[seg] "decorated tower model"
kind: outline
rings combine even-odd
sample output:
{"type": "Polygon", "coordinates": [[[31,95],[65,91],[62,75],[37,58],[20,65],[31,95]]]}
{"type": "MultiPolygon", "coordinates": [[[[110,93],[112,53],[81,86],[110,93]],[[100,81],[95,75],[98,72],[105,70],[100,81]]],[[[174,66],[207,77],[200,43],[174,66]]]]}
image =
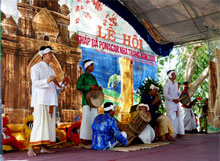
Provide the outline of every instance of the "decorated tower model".
{"type": "Polygon", "coordinates": [[[81,51],[79,48],[76,33],[69,37],[68,25],[70,24],[70,19],[67,14],[71,13],[66,5],[61,6],[58,4],[58,0],[19,0],[17,4],[17,8],[20,14],[17,22],[10,16],[8,17],[1,11],[2,24],[1,22],[1,51],[2,55],[1,62],[1,85],[3,113],[9,118],[9,123],[21,124],[26,116],[30,115],[31,88],[30,69],[33,65],[41,60],[37,53],[41,46],[45,45],[49,45],[55,50],[55,58],[51,64],[54,69],[59,81],[61,81],[64,76],[70,76],[71,81],[65,90],[59,94],[59,110],[58,110],[62,117],[62,121],[71,121],[70,119],[79,114],[79,109],[81,106],[81,100],[80,93],[76,89],[76,82],[81,72],[78,67],[81,57],[81,51]]]}

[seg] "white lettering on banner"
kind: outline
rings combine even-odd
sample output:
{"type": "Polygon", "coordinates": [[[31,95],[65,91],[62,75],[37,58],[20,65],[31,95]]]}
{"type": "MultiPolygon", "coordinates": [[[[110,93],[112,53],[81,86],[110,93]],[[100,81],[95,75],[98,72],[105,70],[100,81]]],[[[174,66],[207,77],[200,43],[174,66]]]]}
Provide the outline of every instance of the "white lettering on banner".
{"type": "MultiPolygon", "coordinates": [[[[151,61],[146,60],[148,61],[141,59],[135,59],[135,57],[130,58],[128,59],[138,62],[139,62],[150,65],[154,66],[155,64],[155,62],[151,61]]],[[[112,56],[116,57],[120,55],[110,53],[103,51],[99,51],[101,50],[96,49],[96,52],[100,54],[110,55],[114,55],[112,56]]]]}

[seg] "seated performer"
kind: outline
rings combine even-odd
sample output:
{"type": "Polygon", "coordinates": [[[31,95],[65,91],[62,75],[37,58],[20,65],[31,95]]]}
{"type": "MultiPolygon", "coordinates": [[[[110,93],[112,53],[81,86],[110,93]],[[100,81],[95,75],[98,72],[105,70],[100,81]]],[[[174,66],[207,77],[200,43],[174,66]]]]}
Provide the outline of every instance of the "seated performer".
{"type": "Polygon", "coordinates": [[[104,105],[104,114],[97,115],[92,125],[92,149],[97,150],[104,150],[115,147],[119,142],[123,144],[125,146],[128,144],[127,135],[125,132],[120,132],[118,128],[116,120],[113,116],[114,116],[115,108],[114,110],[115,106],[114,104],[110,102],[106,102],[104,105]]]}
{"type": "MultiPolygon", "coordinates": [[[[138,134],[136,131],[135,133],[139,135],[138,136],[132,143],[138,143],[151,144],[152,140],[153,142],[155,138],[155,133],[153,128],[152,128],[150,124],[148,124],[151,120],[152,119],[151,116],[149,109],[149,106],[146,104],[141,103],[136,107],[136,111],[131,112],[131,123],[134,120],[135,120],[132,124],[133,125],[135,126],[136,119],[135,121],[136,116],[137,118],[137,115],[141,115],[142,121],[143,119],[141,126],[138,130],[144,129],[138,134]],[[143,124],[144,123],[146,124],[143,124]]],[[[136,127],[139,126],[137,123],[136,127]]],[[[137,121],[138,124],[140,122],[138,121],[137,121]]],[[[135,128],[134,126],[133,131],[135,128]]]]}
{"type": "Polygon", "coordinates": [[[170,120],[167,116],[164,115],[159,112],[159,105],[161,104],[161,100],[157,98],[159,88],[152,84],[151,85],[149,91],[142,99],[141,102],[149,105],[150,109],[150,114],[151,112],[152,119],[150,123],[151,126],[154,127],[158,127],[159,135],[159,140],[161,141],[165,141],[170,140],[168,141],[173,141],[175,136],[175,131],[170,120]]]}
{"type": "MultiPolygon", "coordinates": [[[[182,103],[182,109],[181,107],[182,113],[182,114],[184,122],[184,127],[185,133],[190,132],[197,132],[196,126],[195,117],[192,106],[195,105],[195,102],[191,102],[191,100],[189,103],[185,104],[182,103]]],[[[181,94],[183,94],[183,93],[188,95],[189,97],[189,93],[188,91],[190,83],[188,82],[184,82],[184,88],[181,94]]]]}

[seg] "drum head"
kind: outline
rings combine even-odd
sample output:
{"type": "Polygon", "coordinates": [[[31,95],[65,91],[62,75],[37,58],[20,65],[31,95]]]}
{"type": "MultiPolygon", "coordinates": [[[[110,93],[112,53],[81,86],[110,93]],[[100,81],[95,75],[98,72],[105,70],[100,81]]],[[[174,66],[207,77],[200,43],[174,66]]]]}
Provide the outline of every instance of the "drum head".
{"type": "Polygon", "coordinates": [[[190,102],[190,98],[188,94],[184,93],[183,92],[180,96],[180,98],[179,98],[181,103],[184,104],[188,104],[190,102]]]}
{"type": "Polygon", "coordinates": [[[98,108],[99,107],[104,103],[104,92],[103,94],[102,90],[90,90],[92,91],[88,92],[86,96],[88,104],[92,107],[98,108]]]}

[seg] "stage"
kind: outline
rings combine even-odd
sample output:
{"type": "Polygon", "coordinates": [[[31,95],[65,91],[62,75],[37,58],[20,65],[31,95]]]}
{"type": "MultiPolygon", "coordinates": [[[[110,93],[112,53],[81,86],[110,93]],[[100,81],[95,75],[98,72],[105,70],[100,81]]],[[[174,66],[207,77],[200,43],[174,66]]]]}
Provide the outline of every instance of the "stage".
{"type": "Polygon", "coordinates": [[[187,134],[181,138],[177,138],[176,141],[169,144],[153,148],[128,152],[121,152],[109,150],[105,151],[96,151],[89,149],[80,148],[74,147],[68,147],[64,148],[54,149],[56,152],[53,154],[40,154],[38,149],[36,152],[38,156],[34,157],[30,157],[26,155],[27,151],[23,151],[7,152],[4,156],[5,161],[62,161],[148,161],[146,160],[153,161],[218,161],[220,158],[220,133],[216,133],[214,134],[187,134]]]}

